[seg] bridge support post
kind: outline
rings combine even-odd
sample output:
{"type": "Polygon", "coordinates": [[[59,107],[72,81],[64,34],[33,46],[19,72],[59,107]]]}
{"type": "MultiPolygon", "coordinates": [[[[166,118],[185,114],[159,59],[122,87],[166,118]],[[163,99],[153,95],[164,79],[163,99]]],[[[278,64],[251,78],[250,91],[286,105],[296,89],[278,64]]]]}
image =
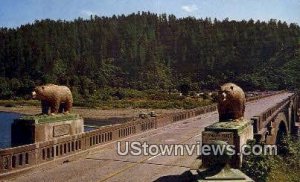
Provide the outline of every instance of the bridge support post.
{"type": "Polygon", "coordinates": [[[252,122],[247,120],[237,120],[239,121],[219,122],[215,123],[205,128],[205,131],[202,132],[202,168],[197,171],[200,177],[199,181],[238,181],[249,182],[254,180],[251,179],[239,170],[242,164],[242,147],[246,144],[248,139],[253,139],[253,129],[252,122]],[[216,148],[222,149],[220,151],[216,148]],[[220,152],[216,152],[217,150],[220,152]]]}
{"type": "MultiPolygon", "coordinates": [[[[202,142],[203,146],[212,144],[215,141],[222,141],[226,142],[229,146],[226,147],[228,148],[230,147],[235,150],[233,151],[235,154],[234,156],[233,154],[230,162],[230,166],[234,168],[240,168],[242,164],[242,147],[246,144],[247,140],[252,139],[253,139],[253,127],[251,123],[251,121],[248,121],[244,120],[246,121],[232,122],[218,122],[211,125],[205,128],[205,130],[202,134],[202,142]]],[[[205,167],[209,167],[211,165],[211,161],[214,157],[214,155],[203,155],[202,162],[205,167]]]]}
{"type": "Polygon", "coordinates": [[[15,146],[33,143],[47,141],[64,136],[73,135],[83,133],[84,129],[83,122],[83,118],[76,114],[58,114],[53,116],[47,115],[25,116],[21,118],[15,119],[12,125],[12,130],[11,135],[12,141],[12,145],[15,146]]]}
{"type": "Polygon", "coordinates": [[[296,122],[294,128],[294,133],[293,133],[300,141],[300,122],[296,122]]]}
{"type": "MultiPolygon", "coordinates": [[[[297,108],[296,118],[294,130],[294,134],[298,137],[299,140],[300,138],[300,108],[297,108]]],[[[298,103],[299,105],[300,107],[300,103],[298,103]]]]}

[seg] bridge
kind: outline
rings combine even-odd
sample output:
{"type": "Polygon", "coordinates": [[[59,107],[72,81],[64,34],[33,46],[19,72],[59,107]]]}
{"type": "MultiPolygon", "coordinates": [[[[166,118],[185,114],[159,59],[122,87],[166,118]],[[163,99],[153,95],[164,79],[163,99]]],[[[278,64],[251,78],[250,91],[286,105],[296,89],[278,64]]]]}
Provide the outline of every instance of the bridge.
{"type": "Polygon", "coordinates": [[[254,132],[256,140],[261,141],[268,144],[274,144],[278,143],[281,136],[288,133],[293,134],[298,134],[299,123],[295,123],[299,120],[299,113],[297,114],[299,107],[299,96],[293,95],[283,100],[279,103],[269,108],[263,112],[257,115],[255,115],[251,118],[253,121],[254,132]]]}
{"type": "MultiPolygon", "coordinates": [[[[146,141],[149,144],[194,144],[201,140],[201,133],[206,126],[218,121],[218,116],[215,105],[204,107],[172,114],[165,115],[154,118],[141,119],[126,123],[97,129],[86,133],[61,138],[54,141],[43,142],[12,148],[0,150],[0,177],[4,179],[12,179],[16,181],[125,181],[188,181],[193,174],[190,171],[198,168],[201,163],[197,154],[178,156],[164,156],[160,153],[154,156],[143,155],[137,156],[130,155],[121,156],[117,154],[116,149],[117,141],[121,141],[124,146],[124,141],[137,141],[142,142],[146,141]]],[[[255,139],[270,144],[275,144],[280,136],[284,134],[290,133],[299,135],[300,131],[299,118],[299,97],[297,94],[284,92],[279,94],[256,98],[249,99],[246,105],[245,118],[253,121],[254,133],[255,139]]]]}

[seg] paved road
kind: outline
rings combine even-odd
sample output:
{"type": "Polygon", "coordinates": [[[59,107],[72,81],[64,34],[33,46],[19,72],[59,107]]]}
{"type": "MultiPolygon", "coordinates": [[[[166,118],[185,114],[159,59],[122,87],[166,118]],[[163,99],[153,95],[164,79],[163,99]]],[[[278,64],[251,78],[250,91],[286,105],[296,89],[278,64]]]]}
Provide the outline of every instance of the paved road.
{"type": "MultiPolygon", "coordinates": [[[[135,156],[131,155],[121,156],[117,155],[116,141],[101,147],[95,152],[90,154],[85,158],[67,163],[61,164],[49,169],[46,167],[35,169],[25,175],[17,177],[13,180],[20,181],[93,181],[113,181],[117,182],[126,181],[134,182],[147,181],[187,181],[191,174],[188,170],[199,167],[196,150],[191,156],[186,155],[182,156],[162,156],[161,154],[153,156],[135,156]]],[[[182,121],[154,130],[124,139],[122,142],[129,141],[147,141],[148,144],[195,144],[201,140],[201,133],[204,127],[217,121],[218,117],[217,112],[212,112],[182,121]]],[[[262,112],[291,95],[292,94],[286,93],[247,103],[245,116],[248,120],[253,116],[262,112]]]]}

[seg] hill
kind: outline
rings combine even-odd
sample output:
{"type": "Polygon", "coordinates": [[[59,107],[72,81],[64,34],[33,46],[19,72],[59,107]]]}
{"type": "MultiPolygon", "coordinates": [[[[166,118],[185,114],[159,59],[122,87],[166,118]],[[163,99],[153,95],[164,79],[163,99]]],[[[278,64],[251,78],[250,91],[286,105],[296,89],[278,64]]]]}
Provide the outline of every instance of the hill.
{"type": "Polygon", "coordinates": [[[228,81],[235,82],[247,90],[263,90],[294,89],[300,87],[300,67],[299,63],[300,27],[295,24],[290,24],[272,19],[268,22],[240,21],[201,19],[191,17],[183,18],[177,18],[173,15],[159,15],[147,12],[134,14],[106,17],[91,16],[89,20],[79,18],[73,21],[55,21],[47,19],[13,29],[0,28],[0,98],[8,99],[17,96],[23,97],[30,92],[34,85],[49,83],[65,84],[71,87],[74,93],[82,96],[91,95],[98,89],[110,87],[135,89],[139,90],[156,89],[170,90],[186,84],[192,90],[214,89],[220,84],[228,81]]]}

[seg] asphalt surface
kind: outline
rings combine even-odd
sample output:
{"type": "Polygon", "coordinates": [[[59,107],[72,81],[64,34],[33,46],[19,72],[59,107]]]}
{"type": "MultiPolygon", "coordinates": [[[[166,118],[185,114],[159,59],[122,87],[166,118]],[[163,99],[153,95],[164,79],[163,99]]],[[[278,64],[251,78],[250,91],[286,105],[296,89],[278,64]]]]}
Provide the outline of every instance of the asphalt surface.
{"type": "MultiPolygon", "coordinates": [[[[168,156],[160,154],[154,156],[146,155],[134,156],[130,154],[123,156],[117,155],[117,142],[112,142],[101,147],[84,158],[55,166],[50,168],[44,167],[34,169],[28,173],[16,177],[13,181],[38,181],[36,182],[45,181],[110,181],[120,182],[123,181],[137,182],[144,181],[189,181],[191,175],[190,170],[200,166],[196,149],[192,155],[187,155],[187,151],[183,156],[174,155],[168,156]]],[[[206,126],[218,121],[218,112],[212,112],[185,120],[160,128],[126,138],[122,140],[122,152],[124,152],[125,141],[135,141],[146,142],[149,144],[195,144],[201,141],[201,133],[206,126]]],[[[246,107],[245,118],[249,120],[252,116],[257,115],[278,103],[290,95],[290,93],[277,95],[254,101],[247,103],[246,107]]]]}

